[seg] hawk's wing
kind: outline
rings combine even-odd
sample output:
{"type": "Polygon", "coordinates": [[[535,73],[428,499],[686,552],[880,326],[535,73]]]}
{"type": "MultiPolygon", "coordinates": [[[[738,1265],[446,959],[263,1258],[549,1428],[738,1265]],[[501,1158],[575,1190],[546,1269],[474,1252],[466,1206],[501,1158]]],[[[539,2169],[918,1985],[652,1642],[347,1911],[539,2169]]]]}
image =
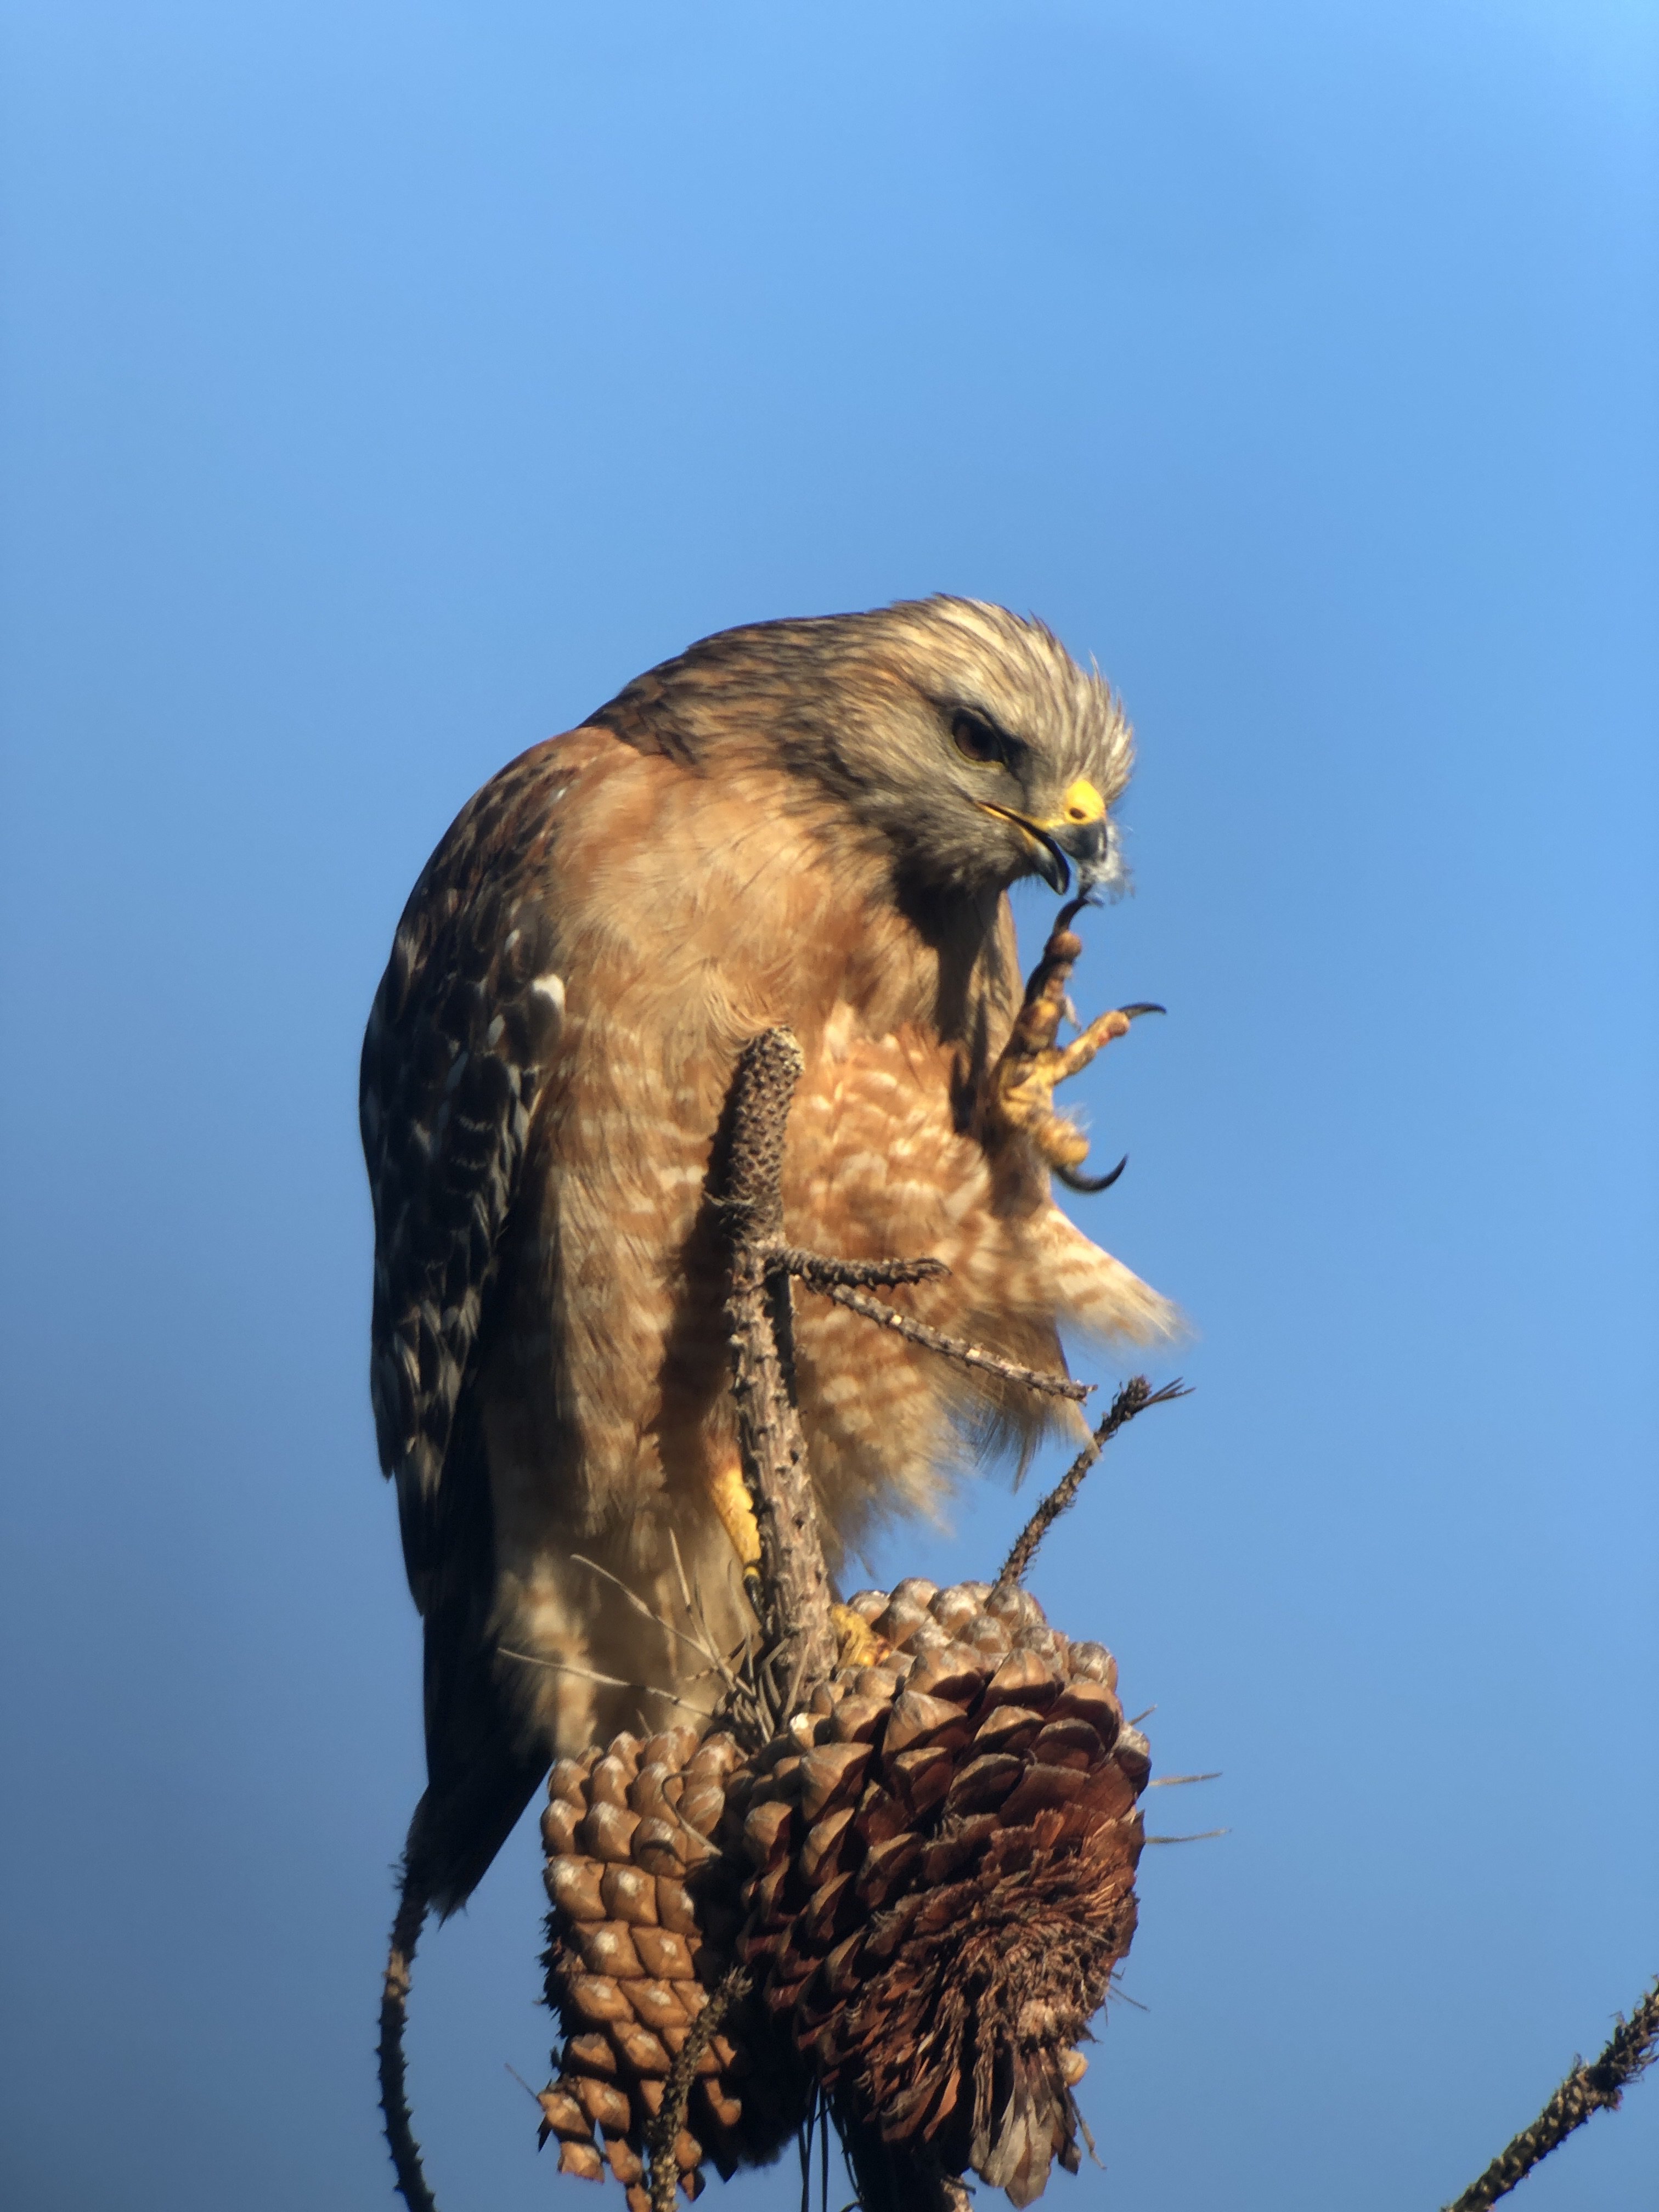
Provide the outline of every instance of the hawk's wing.
{"type": "Polygon", "coordinates": [[[548,908],[537,895],[556,814],[559,739],[525,754],[469,802],[429,861],[406,905],[370,1017],[362,1053],[359,1110],[376,1228],[370,1383],[382,1468],[397,1483],[405,1562],[416,1605],[431,1613],[457,1500],[444,1490],[453,1453],[459,1412],[495,1275],[501,1235],[517,1189],[532,1115],[562,1024],[563,997],[548,908]]]}

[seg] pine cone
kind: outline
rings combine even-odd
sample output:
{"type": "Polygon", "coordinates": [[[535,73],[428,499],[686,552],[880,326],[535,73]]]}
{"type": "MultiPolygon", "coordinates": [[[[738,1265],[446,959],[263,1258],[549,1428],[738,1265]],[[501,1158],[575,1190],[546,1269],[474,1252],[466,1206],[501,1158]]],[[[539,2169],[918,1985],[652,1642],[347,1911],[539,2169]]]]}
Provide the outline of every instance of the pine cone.
{"type": "Polygon", "coordinates": [[[738,1955],[756,1972],[763,2001],[842,2107],[889,2142],[923,2143],[949,2172],[974,2171],[1023,2207],[1043,2190],[1053,2157],[1076,2171],[1079,2122],[1071,2092],[1085,2063],[1075,2048],[1131,1941],[1136,1919],[1133,1881],[1144,1837],[1136,1802],[1150,1771],[1146,1739],[1123,1723],[1110,1655],[1055,1634],[1026,1593],[911,1582],[852,1601],[891,1655],[863,1669],[842,1668],[816,1693],[787,1751],[729,1792],[727,1824],[742,1814],[744,1841],[754,1867],[738,1955]]]}
{"type": "Polygon", "coordinates": [[[1054,2157],[1075,2172],[1080,2123],[1071,2092],[1085,2063],[1076,2046],[1132,1939],[1147,1745],[1122,1719],[1109,1653],[1056,1634],[1028,1594],[974,1583],[945,1589],[913,1579],[850,1604],[870,1630],[869,1663],[842,1665],[780,1736],[749,1761],[730,1735],[618,1738],[608,1753],[556,1766],[544,1826],[554,1913],[548,1990],[568,2034],[560,2079],[541,2100],[565,2170],[601,2177],[601,2152],[641,2212],[644,2133],[689,2022],[736,1958],[752,1971],[756,1992],[710,2041],[675,2154],[688,2195],[697,2194],[704,2144],[721,2172],[770,2157],[804,2118],[813,2078],[830,2092],[842,2117],[894,2143],[915,2143],[951,2172],[972,2169],[1022,2207],[1042,2191],[1054,2157]],[[645,1929],[682,1938],[676,1948],[647,1940],[645,1929]]]}
{"type": "MultiPolygon", "coordinates": [[[[710,1838],[723,1822],[727,1778],[744,1760],[732,1736],[679,1728],[645,1741],[624,1734],[605,1749],[555,1764],[542,1824],[550,1901],[547,1997],[566,2036],[558,2076],[542,2095],[543,2138],[558,2137],[561,2171],[600,2180],[607,2166],[628,2190],[630,2212],[648,2212],[646,2142],[671,2068],[708,1994],[729,1970],[743,1915],[739,1895],[747,1863],[724,1854],[710,1838]]],[[[772,2157],[805,2117],[805,2075],[799,2065],[757,2073],[746,2053],[762,2043],[760,2014],[736,2007],[699,2058],[687,2118],[673,2148],[686,2195],[699,2195],[705,2154],[723,2175],[772,2157]]]]}

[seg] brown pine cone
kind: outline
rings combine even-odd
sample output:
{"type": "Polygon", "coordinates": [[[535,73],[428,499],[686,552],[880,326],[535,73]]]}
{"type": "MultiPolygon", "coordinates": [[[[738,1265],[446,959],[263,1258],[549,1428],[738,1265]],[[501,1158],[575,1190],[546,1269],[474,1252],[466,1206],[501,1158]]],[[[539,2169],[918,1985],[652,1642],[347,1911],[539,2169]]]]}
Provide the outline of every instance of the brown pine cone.
{"type": "MultiPolygon", "coordinates": [[[[662,2102],[666,2076],[708,1996],[732,1966],[746,1862],[724,1855],[710,1838],[723,1822],[727,1779],[744,1759],[732,1736],[679,1728],[646,1741],[623,1735],[606,1749],[555,1765],[542,1824],[550,1901],[547,1997],[566,2037],[556,2079],[542,2095],[543,2135],[560,2140],[560,2171],[600,2180],[607,2166],[628,2189],[630,2212],[648,2212],[646,2136],[662,2102]]],[[[705,2155],[723,2173],[771,2158],[805,2118],[805,2071],[798,2064],[757,2074],[746,2054],[762,2020],[752,2006],[734,2008],[698,2061],[686,2119],[673,2148],[686,2195],[699,2195],[705,2155]]]]}
{"type": "Polygon", "coordinates": [[[842,1666],[780,1736],[750,1760],[729,1735],[619,1738],[607,1753],[556,1766],[544,1826],[554,1913],[548,1990],[567,2033],[561,2077],[542,2100],[565,2170],[599,2178],[607,2160],[641,2212],[644,2133],[687,2024],[736,1957],[751,1970],[756,1993],[727,2017],[704,2056],[676,2156],[688,2195],[697,2193],[703,2147],[722,2172],[771,2156],[804,2118],[811,2079],[830,2092],[842,2117],[1002,2189],[1021,2207],[1042,2192],[1054,2158],[1076,2171],[1079,2122],[1071,2092],[1085,2063],[1076,2047],[1132,1939],[1142,1828],[1137,1802],[1150,1771],[1146,1739],[1123,1723],[1109,1653],[1056,1634],[1025,1592],[910,1581],[850,1602],[870,1631],[869,1663],[842,1666]],[[671,1956],[641,1938],[646,1924],[684,1937],[671,1956]]]}
{"type": "Polygon", "coordinates": [[[890,1655],[862,1669],[840,1668],[793,1726],[792,1751],[729,1791],[725,1842],[738,1819],[753,1868],[738,1955],[755,1971],[763,2000],[843,2108],[890,2143],[914,2140],[957,2174],[969,2167],[1023,2206],[1042,2191],[1054,2157],[1077,2170],[1079,2120],[1071,2091],[1085,2064],[1075,2048],[1132,1939],[1136,1917],[1133,1881],[1144,1837],[1137,1802],[1150,1770],[1145,1738],[1124,1724],[1110,1655],[1055,1634],[1028,1594],[971,1583],[941,1591],[915,1580],[852,1601],[890,1655]]]}

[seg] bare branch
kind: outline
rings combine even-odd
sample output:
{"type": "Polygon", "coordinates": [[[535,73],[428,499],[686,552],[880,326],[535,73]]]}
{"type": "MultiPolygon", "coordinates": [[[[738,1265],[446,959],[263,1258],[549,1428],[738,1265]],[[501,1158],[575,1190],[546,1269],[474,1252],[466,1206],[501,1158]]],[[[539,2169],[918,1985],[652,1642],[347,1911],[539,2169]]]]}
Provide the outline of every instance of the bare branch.
{"type": "Polygon", "coordinates": [[[1447,2212],[1485,2212],[1598,2110],[1618,2108],[1623,2089],[1652,2063],[1659,2040],[1659,1981],[1655,1982],[1628,2021],[1621,2018],[1609,2042],[1593,2065],[1578,2061],[1536,2119],[1516,2136],[1447,2212]]]}
{"type": "MultiPolygon", "coordinates": [[[[1066,1377],[1029,1369],[974,1344],[948,1335],[915,1320],[839,1279],[822,1262],[813,1261],[811,1268],[799,1267],[792,1269],[807,1286],[841,1305],[898,1333],[908,1340],[972,1369],[994,1374],[1006,1381],[1044,1394],[1082,1402],[1094,1386],[1078,1383],[1066,1377]]],[[[792,1255],[799,1260],[811,1260],[811,1255],[792,1255]]]]}
{"type": "MultiPolygon", "coordinates": [[[[657,1613],[622,1579],[586,1556],[572,1553],[568,1555],[571,1564],[586,1569],[615,1588],[631,1608],[662,1632],[720,1670],[724,1665],[720,1656],[702,1638],[687,1635],[663,1615],[657,1613]]],[[[690,1610],[688,1598],[688,1616],[690,1610]]]]}
{"type": "Polygon", "coordinates": [[[674,2212],[679,2168],[673,2151],[676,2140],[685,2125],[690,2089],[698,2063],[732,2006],[748,1993],[751,1980],[746,1970],[735,1966],[711,1993],[692,2024],[666,2077],[661,2105],[647,2134],[651,2212],[674,2212]]]}
{"type": "Polygon", "coordinates": [[[708,1711],[656,1685],[627,1680],[569,1662],[550,1660],[503,1645],[495,1646],[498,1656],[600,1686],[626,1690],[641,1696],[651,1696],[663,1698],[708,1719],[708,1711]]]}
{"type": "Polygon", "coordinates": [[[796,1247],[785,1247],[780,1260],[790,1273],[813,1287],[822,1289],[831,1281],[853,1287],[890,1287],[946,1278],[951,1271],[945,1262],[931,1257],[856,1261],[832,1259],[796,1247]]]}
{"type": "Polygon", "coordinates": [[[744,1048],[734,1078],[729,1169],[723,1210],[732,1241],[728,1306],[741,1462],[760,1534],[763,1650],[757,1672],[775,1727],[786,1719],[802,1686],[829,1675],[837,1655],[829,1577],[817,1522],[805,1444],[794,1395],[790,1277],[783,1263],[781,1171],[787,1116],[803,1061],[793,1033],[781,1026],[763,1033],[744,1048]]]}
{"type": "Polygon", "coordinates": [[[1116,1431],[1145,1409],[1189,1394],[1179,1378],[1153,1392],[1145,1376],[1133,1376],[1120,1389],[1091,1439],[1053,1491],[1042,1500],[1009,1554],[998,1577],[998,1589],[1012,1588],[1023,1580],[1041,1543],[1053,1522],[1072,1505],[1085,1476],[1116,1431]]]}
{"type": "Polygon", "coordinates": [[[380,2012],[378,2065],[386,2138],[394,2169],[395,2185],[411,2212],[436,2212],[436,2203],[425,2178],[419,2144],[413,2135],[411,2114],[407,2101],[404,2041],[412,1964],[428,1904],[407,1850],[402,1871],[398,1903],[392,1931],[380,2012]]]}

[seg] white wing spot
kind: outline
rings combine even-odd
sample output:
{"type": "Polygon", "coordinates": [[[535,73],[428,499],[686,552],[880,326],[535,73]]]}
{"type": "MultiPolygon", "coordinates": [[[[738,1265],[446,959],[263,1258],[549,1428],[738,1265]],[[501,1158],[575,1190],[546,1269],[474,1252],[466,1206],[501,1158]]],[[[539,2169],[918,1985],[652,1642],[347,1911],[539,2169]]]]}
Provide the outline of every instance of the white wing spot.
{"type": "Polygon", "coordinates": [[[531,986],[532,990],[550,1000],[556,1011],[562,1013],[565,1005],[565,987],[563,980],[557,973],[549,972],[534,979],[531,986]]]}

